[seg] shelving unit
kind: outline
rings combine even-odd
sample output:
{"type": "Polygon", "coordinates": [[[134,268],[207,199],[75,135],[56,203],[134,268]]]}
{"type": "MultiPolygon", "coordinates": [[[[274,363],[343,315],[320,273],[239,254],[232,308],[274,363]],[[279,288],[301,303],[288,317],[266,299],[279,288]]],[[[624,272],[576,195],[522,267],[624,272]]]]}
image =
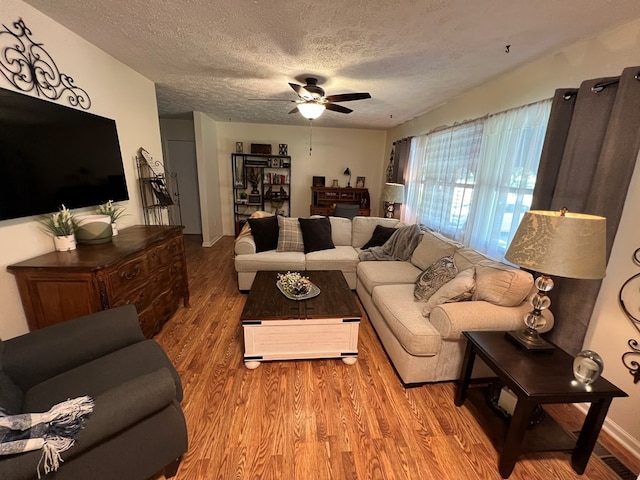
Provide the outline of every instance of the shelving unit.
{"type": "Polygon", "coordinates": [[[181,210],[177,174],[167,171],[162,163],[153,159],[146,150],[140,147],[136,159],[143,212],[146,225],[182,225],[181,210]]]}
{"type": "Polygon", "coordinates": [[[311,187],[312,195],[312,203],[310,206],[310,215],[323,215],[328,216],[333,215],[336,205],[340,203],[345,204],[355,204],[360,205],[359,216],[370,216],[370,196],[367,188],[344,188],[322,187],[311,187]]]}
{"type": "Polygon", "coordinates": [[[290,203],[291,157],[284,155],[234,153],[231,155],[235,232],[237,236],[248,218],[257,210],[262,210],[290,217],[291,207],[290,203]]]}

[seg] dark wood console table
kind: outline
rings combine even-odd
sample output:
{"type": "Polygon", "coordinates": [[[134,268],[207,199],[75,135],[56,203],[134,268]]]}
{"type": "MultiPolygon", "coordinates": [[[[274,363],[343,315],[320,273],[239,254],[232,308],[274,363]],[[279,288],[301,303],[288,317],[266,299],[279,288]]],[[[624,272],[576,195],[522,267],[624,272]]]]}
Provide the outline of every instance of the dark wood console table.
{"type": "MultiPolygon", "coordinates": [[[[559,348],[549,352],[527,352],[506,338],[504,332],[462,332],[468,341],[455,398],[455,406],[462,406],[466,400],[472,369],[477,354],[493,371],[499,378],[501,382],[512,390],[517,397],[517,403],[507,428],[499,463],[499,471],[503,478],[509,477],[521,452],[528,450],[522,447],[525,434],[535,433],[526,431],[533,412],[537,405],[560,403],[591,403],[583,426],[573,450],[571,462],[574,470],[580,475],[584,472],[613,397],[625,397],[627,394],[603,378],[598,378],[588,389],[573,380],[573,357],[559,348]]],[[[550,441],[545,448],[536,448],[536,450],[566,450],[566,448],[549,448],[550,441]]],[[[552,418],[546,418],[545,422],[553,422],[552,418]]],[[[537,425],[531,430],[536,430],[543,425],[537,425]]]]}
{"type": "Polygon", "coordinates": [[[76,250],[68,252],[52,252],[6,267],[15,276],[30,330],[34,330],[94,312],[126,304],[135,304],[143,332],[148,338],[156,333],[178,308],[179,299],[188,307],[189,292],[182,230],[182,226],[134,226],[122,230],[108,243],[97,245],[79,245],[76,250]]]}
{"type": "Polygon", "coordinates": [[[355,188],[323,187],[311,187],[312,197],[312,202],[310,206],[310,215],[321,215],[328,216],[333,215],[337,204],[350,204],[359,205],[359,216],[370,216],[370,200],[369,193],[367,188],[355,188]]]}

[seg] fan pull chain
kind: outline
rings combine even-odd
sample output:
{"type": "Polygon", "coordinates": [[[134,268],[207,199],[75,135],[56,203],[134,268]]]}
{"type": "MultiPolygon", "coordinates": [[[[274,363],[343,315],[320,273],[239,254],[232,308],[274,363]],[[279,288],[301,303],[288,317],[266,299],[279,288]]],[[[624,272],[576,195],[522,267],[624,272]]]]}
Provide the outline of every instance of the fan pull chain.
{"type": "Polygon", "coordinates": [[[312,154],[312,132],[313,124],[311,118],[310,120],[310,143],[309,156],[313,155],[312,154]]]}

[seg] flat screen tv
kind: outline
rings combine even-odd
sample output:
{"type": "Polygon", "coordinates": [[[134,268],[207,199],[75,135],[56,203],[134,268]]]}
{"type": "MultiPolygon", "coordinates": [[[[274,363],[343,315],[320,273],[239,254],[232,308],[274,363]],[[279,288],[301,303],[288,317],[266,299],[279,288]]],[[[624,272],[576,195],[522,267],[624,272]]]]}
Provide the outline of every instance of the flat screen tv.
{"type": "Polygon", "coordinates": [[[24,217],[57,211],[62,204],[71,209],[96,205],[110,200],[120,201],[129,199],[126,183],[122,158],[115,121],[83,111],[0,88],[0,220],[24,217]]]}

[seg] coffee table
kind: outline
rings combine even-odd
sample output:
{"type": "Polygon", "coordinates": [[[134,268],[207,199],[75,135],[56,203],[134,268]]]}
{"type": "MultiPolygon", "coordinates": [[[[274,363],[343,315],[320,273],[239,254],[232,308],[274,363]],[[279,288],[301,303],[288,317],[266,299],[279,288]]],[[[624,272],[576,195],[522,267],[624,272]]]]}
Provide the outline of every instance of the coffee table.
{"type": "Polygon", "coordinates": [[[572,453],[571,462],[573,468],[579,475],[584,472],[613,397],[627,397],[626,393],[601,377],[587,388],[573,379],[573,357],[557,347],[547,352],[527,352],[505,337],[505,332],[462,332],[468,340],[455,397],[455,405],[460,406],[464,404],[476,355],[480,357],[499,378],[501,382],[512,390],[517,397],[517,403],[502,442],[496,438],[496,443],[502,443],[502,450],[499,461],[499,472],[503,478],[508,478],[521,451],[571,450],[573,443],[567,448],[565,443],[559,444],[560,437],[564,434],[549,416],[545,420],[553,428],[544,429],[542,424],[526,431],[536,405],[559,403],[590,403],[590,407],[572,453]],[[525,432],[530,436],[547,437],[525,442],[525,432]],[[523,448],[524,442],[532,448],[523,448]]]}
{"type": "Polygon", "coordinates": [[[276,286],[277,271],[258,271],[240,318],[242,323],[244,336],[244,358],[245,366],[250,369],[257,368],[262,361],[325,358],[341,358],[343,362],[349,365],[357,361],[359,324],[361,320],[361,311],[341,271],[306,271],[300,272],[320,289],[320,295],[307,300],[290,300],[281,293],[276,286]]]}

